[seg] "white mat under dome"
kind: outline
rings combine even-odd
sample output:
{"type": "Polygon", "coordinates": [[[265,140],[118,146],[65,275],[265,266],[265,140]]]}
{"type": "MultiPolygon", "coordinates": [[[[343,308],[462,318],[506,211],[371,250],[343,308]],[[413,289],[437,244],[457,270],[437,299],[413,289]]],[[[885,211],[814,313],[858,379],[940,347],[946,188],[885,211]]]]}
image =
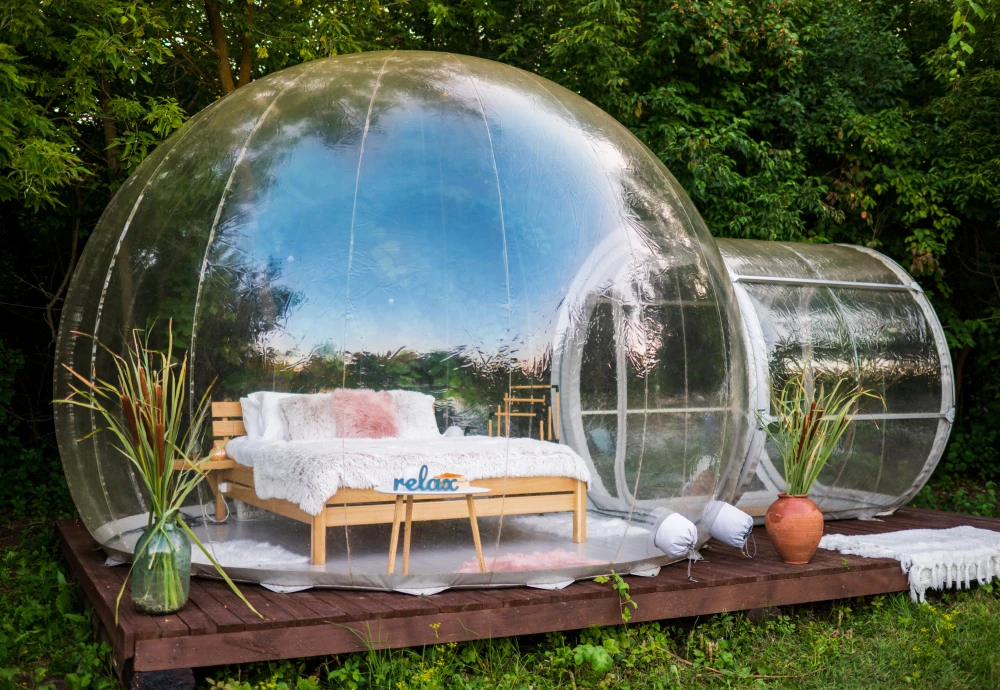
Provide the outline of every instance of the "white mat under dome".
{"type": "Polygon", "coordinates": [[[924,601],[926,589],[941,589],[961,586],[967,589],[974,581],[984,585],[1000,575],[1000,532],[965,526],[946,529],[920,529],[865,535],[828,534],[821,539],[820,548],[838,551],[845,554],[874,558],[891,558],[899,561],[904,573],[908,574],[911,597],[916,601],[924,601]]]}

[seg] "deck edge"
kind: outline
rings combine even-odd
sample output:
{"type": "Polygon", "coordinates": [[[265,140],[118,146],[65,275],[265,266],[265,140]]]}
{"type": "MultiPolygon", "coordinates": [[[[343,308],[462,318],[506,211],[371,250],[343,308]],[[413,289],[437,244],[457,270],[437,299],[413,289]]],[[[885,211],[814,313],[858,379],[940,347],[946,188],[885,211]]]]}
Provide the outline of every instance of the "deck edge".
{"type": "MultiPolygon", "coordinates": [[[[314,656],[550,632],[621,624],[620,601],[611,599],[568,601],[520,607],[515,616],[509,609],[490,609],[324,625],[229,633],[207,636],[136,641],[134,662],[136,671],[160,670],[179,667],[196,667],[314,656]]],[[[632,616],[632,622],[665,620],[767,607],[799,604],[908,590],[908,580],[897,566],[788,580],[767,580],[720,587],[639,594],[633,597],[639,606],[632,616]]]]}

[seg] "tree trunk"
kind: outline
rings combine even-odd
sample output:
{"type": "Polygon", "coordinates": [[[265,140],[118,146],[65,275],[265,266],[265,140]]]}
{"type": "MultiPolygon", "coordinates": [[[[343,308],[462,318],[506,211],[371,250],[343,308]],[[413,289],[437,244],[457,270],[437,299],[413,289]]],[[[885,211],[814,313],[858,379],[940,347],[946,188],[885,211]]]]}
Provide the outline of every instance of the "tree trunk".
{"type": "Polygon", "coordinates": [[[955,398],[956,416],[961,406],[962,383],[964,366],[973,347],[966,345],[955,362],[953,374],[954,376],[955,398]]]}
{"type": "Polygon", "coordinates": [[[98,100],[102,115],[102,121],[105,144],[105,156],[106,166],[109,172],[109,176],[113,178],[117,175],[120,166],[117,147],[114,142],[117,137],[115,119],[110,113],[111,94],[109,81],[104,77],[100,77],[99,84],[98,100]]]}
{"type": "Polygon", "coordinates": [[[238,77],[237,88],[247,85],[252,80],[252,72],[254,52],[254,44],[251,31],[253,24],[253,3],[247,3],[245,16],[247,25],[241,39],[241,56],[238,77]]]}
{"type": "Polygon", "coordinates": [[[57,322],[54,311],[56,306],[63,296],[73,275],[76,265],[79,243],[80,219],[82,211],[82,203],[78,186],[73,185],[73,207],[70,258],[62,279],[56,290],[48,295],[49,299],[45,307],[45,320],[50,330],[51,338],[50,346],[55,344],[57,337],[57,322]]]}
{"type": "Polygon", "coordinates": [[[225,33],[225,29],[219,9],[214,0],[205,0],[205,7],[213,46],[216,57],[217,67],[220,81],[224,95],[233,92],[236,88],[232,75],[228,51],[228,46],[225,33]]]}

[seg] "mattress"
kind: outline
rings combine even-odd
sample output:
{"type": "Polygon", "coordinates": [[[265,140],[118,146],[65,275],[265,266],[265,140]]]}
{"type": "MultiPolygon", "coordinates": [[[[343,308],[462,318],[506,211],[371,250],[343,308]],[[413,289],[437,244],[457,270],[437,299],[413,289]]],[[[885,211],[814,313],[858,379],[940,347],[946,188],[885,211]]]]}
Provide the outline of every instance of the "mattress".
{"type": "Polygon", "coordinates": [[[233,438],[226,446],[227,455],[239,463],[253,468],[256,494],[263,499],[274,498],[292,501],[309,514],[318,515],[323,509],[327,500],[341,488],[368,489],[391,482],[408,468],[426,464],[433,473],[450,472],[463,475],[470,480],[515,477],[560,476],[589,482],[590,474],[585,463],[569,446],[527,438],[503,438],[478,436],[442,437],[429,439],[335,439],[320,441],[266,441],[244,437],[233,438]]]}

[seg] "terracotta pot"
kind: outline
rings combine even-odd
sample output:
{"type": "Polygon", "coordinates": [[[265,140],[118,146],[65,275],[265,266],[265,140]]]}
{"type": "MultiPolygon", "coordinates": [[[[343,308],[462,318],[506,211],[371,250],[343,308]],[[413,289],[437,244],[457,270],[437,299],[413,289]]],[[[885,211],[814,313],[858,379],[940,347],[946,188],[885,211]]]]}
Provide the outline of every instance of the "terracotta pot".
{"type": "Polygon", "coordinates": [[[824,525],[823,516],[816,504],[805,495],[788,495],[780,492],[777,500],[771,504],[767,511],[765,521],[766,532],[784,562],[791,564],[807,564],[814,554],[823,535],[824,525]]]}

